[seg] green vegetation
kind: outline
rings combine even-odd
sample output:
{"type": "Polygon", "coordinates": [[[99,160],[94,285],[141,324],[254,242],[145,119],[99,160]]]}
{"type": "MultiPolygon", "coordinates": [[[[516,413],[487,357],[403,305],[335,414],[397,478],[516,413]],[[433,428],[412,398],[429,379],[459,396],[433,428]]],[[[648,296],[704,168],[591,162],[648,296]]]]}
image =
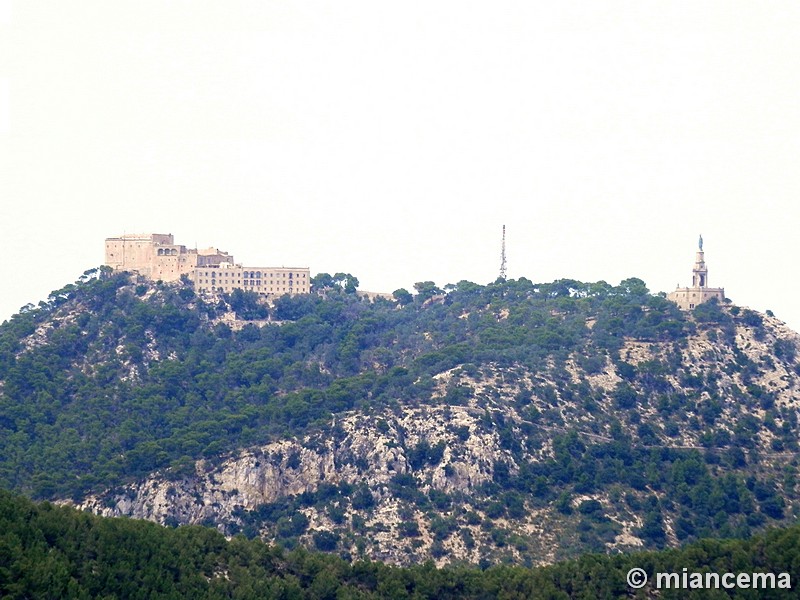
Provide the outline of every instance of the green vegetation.
{"type": "Polygon", "coordinates": [[[54,293],[37,308],[30,307],[0,326],[0,485],[37,497],[80,496],[89,490],[114,485],[172,465],[178,472],[196,458],[209,457],[325,423],[332,414],[410,400],[428,401],[430,376],[463,363],[481,363],[542,365],[551,356],[565,357],[579,348],[610,350],[619,347],[625,335],[641,339],[676,339],[691,326],[670,302],[650,295],[641,280],[630,279],[617,286],[563,281],[536,286],[525,279],[482,286],[461,281],[442,302],[423,306],[421,300],[441,291],[429,281],[417,285],[419,301],[400,308],[388,301],[365,302],[349,291],[356,279],[348,274],[314,277],[314,285],[326,294],[283,298],[276,301],[272,317],[284,323],[233,331],[224,324],[208,327],[207,322],[228,307],[250,317],[265,318],[266,312],[246,293],[233,293],[222,306],[206,304],[187,287],[158,285],[148,297],[146,284],[130,286],[128,276],[103,269],[54,293]],[[598,318],[592,330],[585,326],[589,315],[598,318]],[[506,319],[496,318],[502,309],[510,311],[506,319]]]}
{"type": "MultiPolygon", "coordinates": [[[[237,537],[229,541],[215,531],[200,527],[164,528],[148,522],[119,519],[106,519],[45,503],[36,506],[28,500],[0,491],[0,597],[12,599],[35,598],[149,598],[237,599],[262,598],[339,599],[400,598],[435,599],[505,598],[596,599],[631,597],[625,578],[629,569],[640,566],[650,574],[661,572],[701,571],[745,573],[760,572],[789,573],[794,584],[800,576],[800,527],[796,526],[746,540],[732,541],[703,541],[679,550],[613,556],[593,555],[543,568],[496,566],[483,571],[473,567],[435,568],[429,563],[404,569],[371,562],[349,563],[337,557],[298,549],[290,551],[237,537]]],[[[794,590],[758,590],[694,591],[661,589],[659,598],[795,598],[794,590]]],[[[336,543],[335,535],[320,531],[314,541],[323,550],[336,543]]],[[[652,582],[635,597],[649,597],[652,582]]],[[[590,515],[597,513],[597,506],[580,509],[590,515]]]]}
{"type": "MultiPolygon", "coordinates": [[[[759,357],[737,345],[737,326],[747,327],[757,341],[768,339],[765,323],[757,312],[714,304],[702,305],[688,315],[661,296],[650,294],[642,280],[629,278],[616,286],[567,280],[538,284],[523,279],[480,285],[464,281],[441,288],[429,280],[415,284],[416,295],[397,289],[394,300],[365,301],[355,293],[358,280],[350,274],[318,275],[311,281],[317,294],[280,298],[268,309],[253,294],[237,292],[214,303],[203,302],[187,284],[152,284],[101,268],[0,325],[0,486],[37,498],[81,498],[88,492],[121,485],[163,468],[175,482],[192,473],[196,459],[217,460],[236,450],[310,432],[336,438],[331,418],[348,410],[371,414],[425,404],[469,406],[483,430],[495,436],[504,455],[491,465],[491,482],[453,495],[431,487],[424,474],[441,465],[447,478],[454,475],[445,441],[420,439],[400,444],[410,471],[396,474],[383,491],[402,502],[401,514],[424,513],[423,528],[408,517],[397,533],[415,543],[432,534],[431,556],[445,556],[449,539],[460,539],[468,550],[480,544],[484,560],[534,560],[538,550],[506,525],[525,518],[532,509],[550,509],[566,526],[559,534],[559,558],[607,548],[623,531],[622,520],[638,523],[631,533],[653,549],[713,536],[739,538],[794,517],[797,505],[798,416],[760,377],[780,363],[788,373],[799,374],[797,346],[786,340],[769,340],[770,354],[759,357]],[[726,357],[708,368],[683,356],[689,335],[701,335],[713,346],[707,352],[726,357]],[[234,328],[215,320],[230,310],[253,322],[234,328]],[[631,354],[631,342],[639,349],[660,348],[646,360],[631,354]],[[443,393],[435,376],[451,370],[443,393]],[[596,384],[594,376],[614,379],[606,389],[596,384]]],[[[371,531],[364,520],[380,498],[364,485],[340,484],[236,513],[228,532],[252,538],[265,531],[289,548],[302,542],[324,552],[359,552],[371,531]],[[312,506],[331,518],[335,531],[314,531],[299,508],[312,506]]],[[[453,444],[469,441],[470,427],[453,426],[453,444]]],[[[287,468],[297,468],[300,457],[287,457],[287,468]]]]}

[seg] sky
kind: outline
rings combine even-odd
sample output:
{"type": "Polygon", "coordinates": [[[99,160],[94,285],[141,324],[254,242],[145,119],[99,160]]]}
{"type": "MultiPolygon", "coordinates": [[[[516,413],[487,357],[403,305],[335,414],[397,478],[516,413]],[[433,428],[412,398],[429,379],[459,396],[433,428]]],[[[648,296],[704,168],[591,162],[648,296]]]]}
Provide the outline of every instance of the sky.
{"type": "Polygon", "coordinates": [[[270,0],[0,0],[0,322],[102,263],[104,238],[126,233],[173,233],[177,243],[228,250],[238,261],[251,266],[309,266],[312,272],[347,272],[359,277],[361,290],[389,292],[421,281],[489,283],[499,275],[502,225],[507,227],[508,277],[544,282],[562,278],[615,283],[629,277],[641,277],[654,293],[689,284],[699,234],[703,234],[710,286],[722,286],[733,303],[773,313],[800,331],[797,272],[800,183],[800,4],[793,1],[475,1],[270,0]]]}

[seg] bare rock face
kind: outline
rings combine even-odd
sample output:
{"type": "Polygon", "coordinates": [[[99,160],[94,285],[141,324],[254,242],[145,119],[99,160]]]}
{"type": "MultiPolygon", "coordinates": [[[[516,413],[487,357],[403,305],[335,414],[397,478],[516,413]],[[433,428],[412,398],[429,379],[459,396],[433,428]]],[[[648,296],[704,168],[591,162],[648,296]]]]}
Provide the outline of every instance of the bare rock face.
{"type": "MultiPolygon", "coordinates": [[[[479,418],[484,411],[468,406],[427,406],[416,408],[405,408],[396,413],[386,411],[372,415],[352,414],[336,421],[330,429],[298,439],[284,440],[244,451],[217,464],[198,460],[193,476],[171,481],[169,473],[156,473],[144,481],[86,498],[78,507],[105,516],[124,516],[155,521],[164,524],[214,524],[223,531],[236,530],[242,521],[241,514],[281,499],[317,490],[321,484],[366,485],[376,504],[369,516],[374,522],[396,527],[403,521],[401,508],[389,489],[393,479],[410,474],[423,493],[433,489],[449,493],[468,493],[473,488],[491,480],[496,462],[503,461],[516,468],[509,453],[499,447],[497,433],[480,427],[479,418]],[[414,459],[407,455],[416,450],[421,457],[414,459]]],[[[398,545],[390,526],[376,541],[375,555],[392,561],[394,555],[380,547],[398,545]]],[[[329,525],[323,515],[315,517],[322,530],[329,525]]]]}
{"type": "MultiPolygon", "coordinates": [[[[639,549],[646,508],[644,501],[670,500],[644,478],[634,487],[599,485],[566,499],[555,493],[521,497],[503,483],[532,465],[553,459],[568,434],[577,444],[612,444],[623,431],[633,449],[706,452],[717,438],[725,452],[745,415],[753,428],[750,448],[762,468],[780,468],[787,431],[795,426],[800,410],[800,338],[777,320],[766,316],[755,328],[738,322],[725,330],[702,326],[682,344],[626,340],[617,356],[602,355],[587,371],[585,357],[574,355],[535,371],[522,367],[454,368],[436,375],[430,400],[425,404],[382,407],[371,412],[337,415],[330,425],[305,435],[247,449],[215,461],[198,461],[191,476],[155,472],[148,479],[85,498],[79,507],[106,516],[127,516],[174,525],[206,523],[230,535],[242,532],[269,540],[288,540],[345,554],[404,564],[432,558],[440,565],[452,561],[477,561],[486,558],[546,563],[557,559],[560,545],[579,546],[574,533],[581,525],[580,509],[604,516],[591,525],[603,535],[600,550],[639,549]],[[680,419],[668,411],[677,397],[682,402],[680,419]],[[702,434],[713,425],[716,437],[702,434]]],[[[680,543],[674,514],[663,520],[664,538],[671,545],[680,543]]],[[[529,490],[537,483],[529,478],[529,490]]]]}

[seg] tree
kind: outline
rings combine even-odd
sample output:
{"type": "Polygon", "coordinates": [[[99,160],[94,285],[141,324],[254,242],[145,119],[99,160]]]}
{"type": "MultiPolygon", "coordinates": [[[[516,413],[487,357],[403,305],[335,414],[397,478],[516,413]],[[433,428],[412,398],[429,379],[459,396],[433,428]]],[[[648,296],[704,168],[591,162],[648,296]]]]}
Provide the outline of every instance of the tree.
{"type": "Polygon", "coordinates": [[[237,288],[233,290],[231,294],[224,296],[239,319],[247,320],[266,319],[269,315],[268,307],[261,303],[259,296],[256,292],[237,288]]]}
{"type": "Polygon", "coordinates": [[[639,296],[643,297],[648,295],[649,291],[644,281],[638,278],[629,278],[620,282],[615,291],[634,296],[639,296]]]}
{"type": "Polygon", "coordinates": [[[637,392],[628,384],[623,382],[619,384],[612,394],[618,408],[623,409],[630,409],[635,407],[637,402],[637,392]]]}
{"type": "Polygon", "coordinates": [[[335,274],[333,277],[333,283],[346,293],[353,294],[355,293],[359,284],[359,281],[356,277],[349,273],[340,273],[335,274]]]}
{"type": "Polygon", "coordinates": [[[413,301],[413,295],[404,288],[399,288],[392,293],[396,301],[402,306],[409,304],[413,301]]]}
{"type": "Polygon", "coordinates": [[[444,293],[433,281],[415,282],[414,287],[417,292],[417,301],[422,303],[437,295],[444,293]]]}
{"type": "Polygon", "coordinates": [[[324,290],[328,290],[334,288],[334,282],[333,278],[330,274],[326,273],[320,273],[310,279],[312,291],[317,292],[324,290]]]}
{"type": "Polygon", "coordinates": [[[660,511],[656,508],[647,512],[645,516],[643,525],[639,531],[639,535],[644,541],[657,547],[662,547],[666,541],[666,534],[664,528],[663,519],[660,511]]]}
{"type": "Polygon", "coordinates": [[[330,552],[336,549],[340,536],[334,532],[324,530],[320,531],[313,532],[313,540],[316,548],[321,551],[330,552]]]}

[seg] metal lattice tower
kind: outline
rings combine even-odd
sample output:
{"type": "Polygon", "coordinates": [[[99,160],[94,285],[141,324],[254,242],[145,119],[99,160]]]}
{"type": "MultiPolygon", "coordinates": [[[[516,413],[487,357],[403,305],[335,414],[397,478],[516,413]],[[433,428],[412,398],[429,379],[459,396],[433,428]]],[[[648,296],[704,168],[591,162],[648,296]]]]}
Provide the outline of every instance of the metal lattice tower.
{"type": "Polygon", "coordinates": [[[504,224],[502,227],[502,237],[501,256],[501,260],[500,273],[499,278],[502,280],[506,280],[507,273],[506,256],[506,229],[504,224]]]}

